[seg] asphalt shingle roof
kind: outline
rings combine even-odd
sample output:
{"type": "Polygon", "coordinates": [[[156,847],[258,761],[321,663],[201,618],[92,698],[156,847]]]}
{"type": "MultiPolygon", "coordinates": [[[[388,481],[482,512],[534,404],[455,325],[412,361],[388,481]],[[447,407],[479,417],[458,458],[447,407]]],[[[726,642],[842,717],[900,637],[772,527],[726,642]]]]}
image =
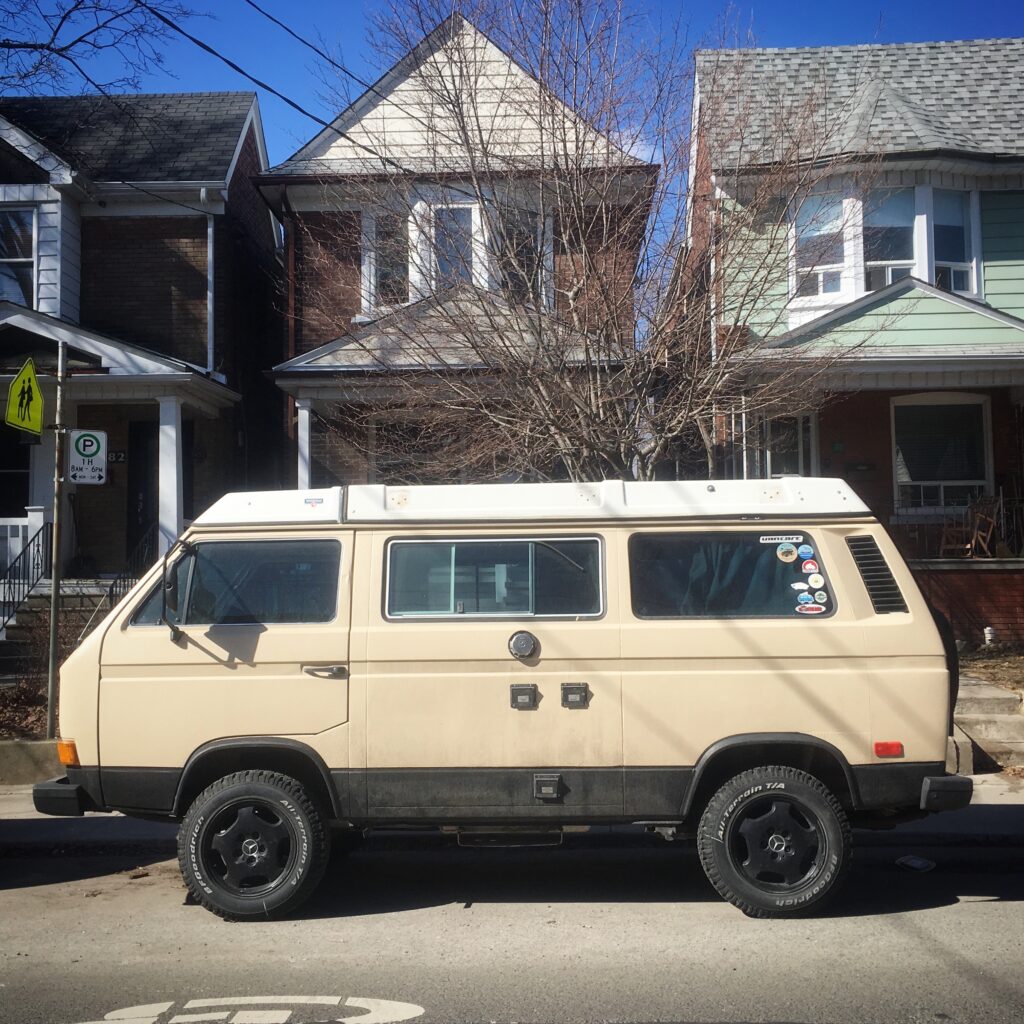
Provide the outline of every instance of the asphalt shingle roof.
{"type": "Polygon", "coordinates": [[[208,181],[224,179],[254,97],[253,92],[207,92],[199,93],[137,94],[108,97],[95,95],[66,97],[0,97],[0,114],[44,144],[73,167],[94,181],[208,181]]]}
{"type": "Polygon", "coordinates": [[[1024,38],[880,45],[699,51],[697,72],[715,166],[762,163],[779,153],[777,139],[781,132],[806,130],[786,121],[795,118],[816,126],[819,144],[825,143],[822,156],[870,153],[888,155],[939,151],[991,158],[1024,157],[1024,38]]]}

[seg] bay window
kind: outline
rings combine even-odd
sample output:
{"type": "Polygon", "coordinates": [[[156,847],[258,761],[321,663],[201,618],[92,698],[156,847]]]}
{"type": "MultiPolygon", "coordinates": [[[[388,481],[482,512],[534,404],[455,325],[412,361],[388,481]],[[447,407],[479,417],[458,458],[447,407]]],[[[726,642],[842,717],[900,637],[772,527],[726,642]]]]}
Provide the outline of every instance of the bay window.
{"type": "Polygon", "coordinates": [[[542,296],[542,273],[543,269],[540,218],[537,213],[526,210],[507,210],[500,216],[495,248],[495,255],[501,283],[513,301],[522,302],[539,302],[542,296]]]}
{"type": "Polygon", "coordinates": [[[803,200],[795,215],[796,297],[809,297],[838,293],[842,290],[842,273],[845,261],[843,201],[840,197],[829,195],[812,195],[803,200]]]}
{"type": "Polygon", "coordinates": [[[948,291],[959,292],[972,292],[972,282],[969,197],[967,192],[935,189],[934,194],[934,215],[933,238],[935,261],[935,285],[948,291]]]}
{"type": "Polygon", "coordinates": [[[863,241],[865,268],[865,291],[877,290],[911,274],[914,264],[914,247],[913,236],[915,212],[915,197],[913,188],[873,190],[863,202],[863,241]]]}
{"type": "Polygon", "coordinates": [[[463,283],[472,283],[474,276],[473,260],[474,252],[474,207],[466,205],[453,206],[435,206],[433,212],[433,238],[436,287],[440,289],[450,288],[463,283]]]}
{"type": "Polygon", "coordinates": [[[409,297],[409,244],[408,217],[403,213],[386,212],[377,214],[374,228],[375,250],[374,277],[374,295],[377,307],[397,305],[407,302],[409,297]]]}
{"type": "Polygon", "coordinates": [[[968,506],[988,487],[990,446],[985,399],[979,396],[939,395],[912,396],[893,399],[893,433],[896,503],[900,509],[968,506]]]}
{"type": "Polygon", "coordinates": [[[34,213],[31,209],[9,209],[0,209],[0,300],[9,301],[32,308],[35,304],[34,213]]]}

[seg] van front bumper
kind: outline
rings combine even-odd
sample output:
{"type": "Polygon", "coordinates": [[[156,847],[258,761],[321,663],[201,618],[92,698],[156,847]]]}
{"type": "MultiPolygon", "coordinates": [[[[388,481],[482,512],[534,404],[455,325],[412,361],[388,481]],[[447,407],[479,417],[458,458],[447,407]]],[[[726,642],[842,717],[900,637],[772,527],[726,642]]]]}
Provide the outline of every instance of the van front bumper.
{"type": "Polygon", "coordinates": [[[973,793],[973,779],[956,775],[925,777],[921,785],[920,810],[932,812],[962,809],[970,805],[973,793]]]}
{"type": "Polygon", "coordinates": [[[83,786],[71,781],[67,775],[33,785],[33,802],[36,810],[44,814],[58,816],[81,816],[87,811],[96,811],[101,809],[83,786]]]}

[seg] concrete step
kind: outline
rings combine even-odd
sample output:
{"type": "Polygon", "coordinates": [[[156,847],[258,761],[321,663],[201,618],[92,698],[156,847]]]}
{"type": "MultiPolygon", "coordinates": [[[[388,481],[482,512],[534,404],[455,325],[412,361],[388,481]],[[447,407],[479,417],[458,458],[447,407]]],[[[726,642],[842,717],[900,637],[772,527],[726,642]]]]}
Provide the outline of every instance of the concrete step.
{"type": "Polygon", "coordinates": [[[956,709],[956,717],[963,715],[986,715],[1017,714],[1021,709],[1021,697],[1017,693],[996,685],[973,679],[961,679],[956,709]]]}
{"type": "Polygon", "coordinates": [[[958,716],[957,723],[966,733],[976,740],[1001,740],[1024,743],[1024,715],[970,715],[958,716]]]}

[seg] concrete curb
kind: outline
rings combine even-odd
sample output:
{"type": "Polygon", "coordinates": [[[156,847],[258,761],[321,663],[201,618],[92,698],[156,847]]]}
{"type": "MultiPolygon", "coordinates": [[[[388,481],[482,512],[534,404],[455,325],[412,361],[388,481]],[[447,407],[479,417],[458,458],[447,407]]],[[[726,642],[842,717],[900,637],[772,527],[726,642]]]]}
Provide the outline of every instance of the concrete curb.
{"type": "Polygon", "coordinates": [[[64,774],[63,769],[57,757],[55,740],[0,740],[0,785],[18,785],[31,784],[64,774]]]}

